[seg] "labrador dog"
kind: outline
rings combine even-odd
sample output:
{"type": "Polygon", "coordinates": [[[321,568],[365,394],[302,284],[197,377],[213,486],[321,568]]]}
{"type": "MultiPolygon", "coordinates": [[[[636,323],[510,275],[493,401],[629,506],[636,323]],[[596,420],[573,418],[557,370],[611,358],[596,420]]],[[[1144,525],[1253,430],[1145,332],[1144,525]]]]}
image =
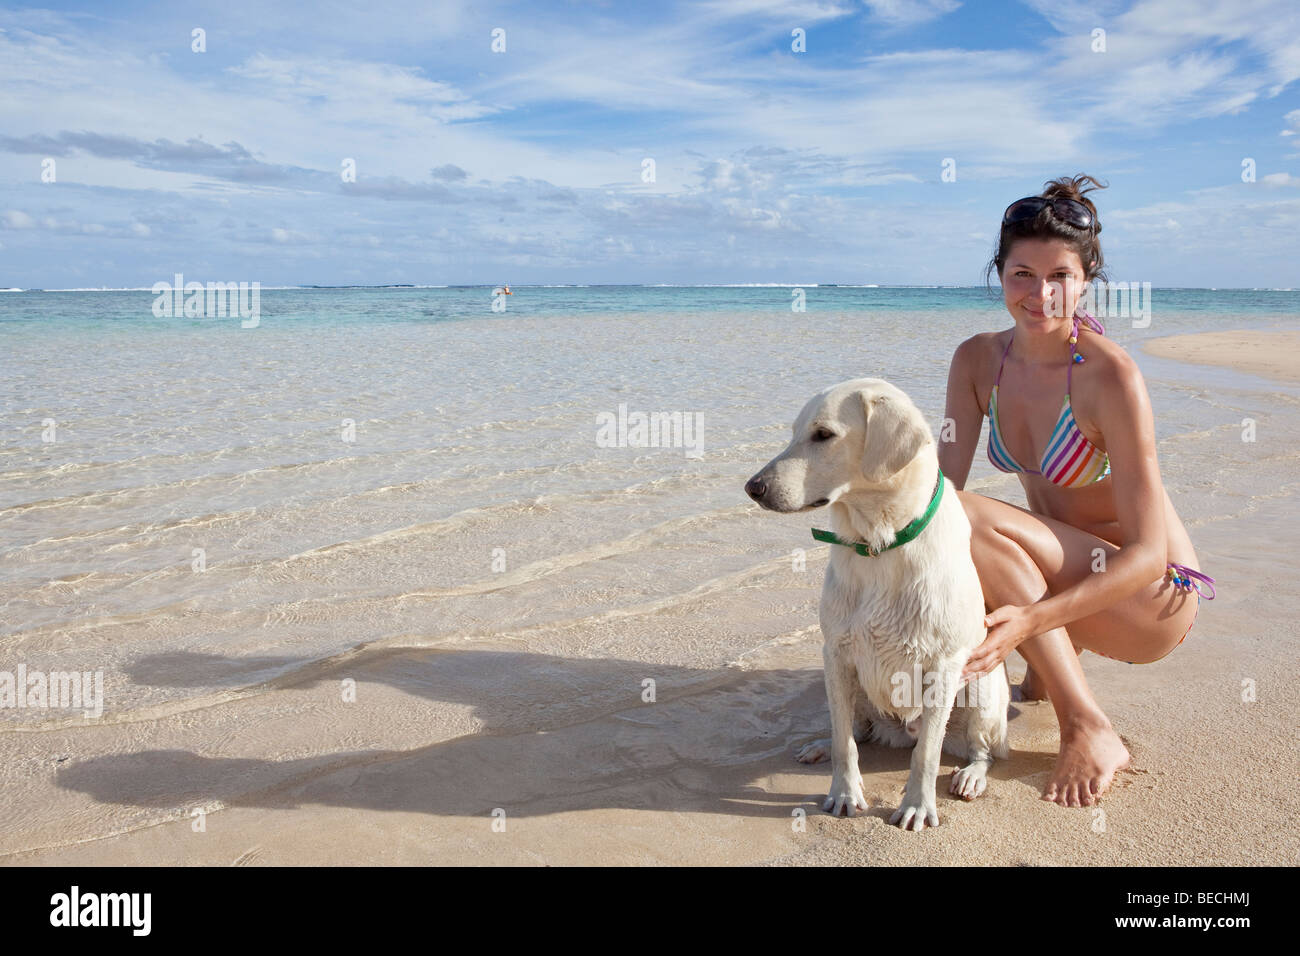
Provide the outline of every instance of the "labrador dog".
{"type": "Polygon", "coordinates": [[[969,801],[982,794],[994,755],[1005,758],[1010,689],[1004,666],[960,687],[960,673],[968,656],[985,638],[983,592],[970,552],[971,526],[949,479],[939,477],[936,447],[926,420],[905,393],[882,379],[862,378],[831,386],[810,400],[798,415],[789,446],[747,482],[745,490],[761,507],[783,513],[812,511],[828,505],[831,529],[841,542],[865,544],[873,556],[832,542],[819,609],[832,737],[804,746],[797,758],[809,764],[831,756],[832,782],[823,809],[836,815],[866,810],[856,743],[872,740],[899,748],[915,743],[902,802],[889,821],[907,830],[939,825],[935,784],[943,749],[967,762],[954,773],[949,791],[969,801]],[[939,500],[930,522],[913,539],[891,549],[898,531],[925,514],[937,491],[939,500]]]}

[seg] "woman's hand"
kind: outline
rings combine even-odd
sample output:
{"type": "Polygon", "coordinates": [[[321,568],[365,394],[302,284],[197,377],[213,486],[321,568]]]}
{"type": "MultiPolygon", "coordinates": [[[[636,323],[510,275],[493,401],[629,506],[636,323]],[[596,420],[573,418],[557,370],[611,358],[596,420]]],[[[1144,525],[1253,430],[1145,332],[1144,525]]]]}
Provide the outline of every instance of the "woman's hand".
{"type": "Polygon", "coordinates": [[[961,679],[965,681],[992,671],[1021,643],[1036,634],[1038,629],[1035,623],[1031,607],[1005,605],[987,613],[983,621],[989,630],[985,640],[973,651],[963,670],[961,679]]]}

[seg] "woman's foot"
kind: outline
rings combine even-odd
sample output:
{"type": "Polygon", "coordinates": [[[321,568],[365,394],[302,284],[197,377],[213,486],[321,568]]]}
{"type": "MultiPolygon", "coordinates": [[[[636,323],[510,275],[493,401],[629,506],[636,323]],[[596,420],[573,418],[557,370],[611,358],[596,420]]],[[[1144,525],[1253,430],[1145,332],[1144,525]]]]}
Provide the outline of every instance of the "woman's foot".
{"type": "Polygon", "coordinates": [[[1115,773],[1129,764],[1130,754],[1103,714],[1094,717],[1077,719],[1061,727],[1060,751],[1055,768],[1041,798],[1069,807],[1091,806],[1109,789],[1115,773]]]}

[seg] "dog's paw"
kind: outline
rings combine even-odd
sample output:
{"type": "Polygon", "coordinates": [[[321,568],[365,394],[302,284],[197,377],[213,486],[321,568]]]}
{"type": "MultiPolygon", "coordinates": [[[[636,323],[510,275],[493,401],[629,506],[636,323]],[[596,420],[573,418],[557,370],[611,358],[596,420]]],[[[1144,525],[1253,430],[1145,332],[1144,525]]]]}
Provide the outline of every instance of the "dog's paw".
{"type": "Polygon", "coordinates": [[[828,737],[810,742],[800,749],[796,755],[796,759],[802,763],[817,763],[829,758],[831,751],[831,742],[828,737]]]}
{"type": "Polygon", "coordinates": [[[848,817],[854,817],[858,811],[866,812],[869,808],[862,787],[860,775],[855,773],[846,779],[833,779],[830,791],[823,805],[825,811],[837,817],[844,811],[848,817]]]}
{"type": "Polygon", "coordinates": [[[974,800],[985,791],[987,784],[986,778],[988,769],[988,761],[977,760],[966,766],[954,771],[950,786],[950,793],[967,801],[974,800]]]}
{"type": "Polygon", "coordinates": [[[890,822],[905,830],[922,831],[926,826],[935,827],[939,825],[937,806],[932,798],[913,798],[905,794],[903,801],[899,808],[891,815],[890,822]]]}

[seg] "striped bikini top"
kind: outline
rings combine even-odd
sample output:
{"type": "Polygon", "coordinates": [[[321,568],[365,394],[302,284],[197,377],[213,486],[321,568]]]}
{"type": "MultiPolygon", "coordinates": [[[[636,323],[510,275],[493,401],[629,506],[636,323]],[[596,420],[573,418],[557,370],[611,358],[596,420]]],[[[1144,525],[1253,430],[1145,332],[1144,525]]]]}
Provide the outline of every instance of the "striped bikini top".
{"type": "MultiPolygon", "coordinates": [[[[1082,487],[1101,480],[1110,474],[1108,455],[1086,438],[1073,417],[1069,392],[1074,364],[1084,360],[1076,351],[1080,318],[1075,317],[1070,341],[1071,355],[1067,377],[1067,388],[1059,417],[1042,457],[1039,472],[1020,467],[1007,450],[998,425],[997,410],[998,387],[1002,370],[1011,341],[1007,344],[988,405],[990,428],[987,451],[990,462],[1000,471],[1040,475],[1057,485],[1069,488],[1082,487]]],[[[1104,330],[1096,320],[1085,314],[1085,319],[1091,329],[1104,335],[1104,330]]]]}

